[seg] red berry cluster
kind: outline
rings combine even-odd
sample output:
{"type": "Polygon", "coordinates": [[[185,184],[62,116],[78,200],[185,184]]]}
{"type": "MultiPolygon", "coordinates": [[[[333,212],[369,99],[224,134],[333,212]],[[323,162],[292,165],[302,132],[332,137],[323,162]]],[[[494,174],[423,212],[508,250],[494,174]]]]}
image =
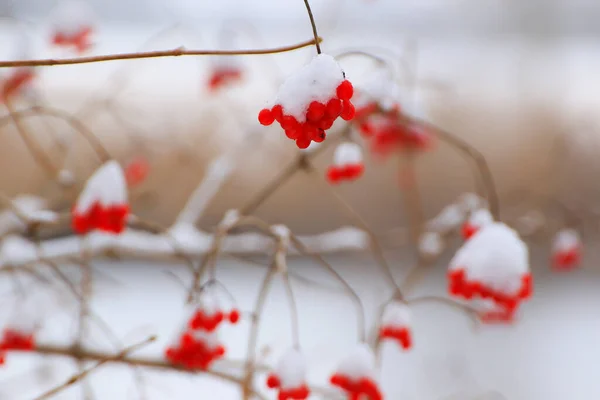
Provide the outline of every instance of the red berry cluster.
{"type": "Polygon", "coordinates": [[[223,357],[225,353],[225,347],[221,345],[212,346],[202,337],[196,337],[193,332],[187,331],[182,334],[177,346],[167,348],[165,354],[166,358],[172,363],[176,365],[180,365],[188,369],[207,369],[211,363],[223,357]]]}
{"type": "Polygon", "coordinates": [[[389,326],[382,326],[380,329],[380,337],[383,339],[390,339],[396,341],[403,349],[407,350],[412,347],[412,336],[410,330],[406,327],[401,327],[393,326],[387,325],[389,326]]]}
{"type": "Polygon", "coordinates": [[[124,172],[126,181],[129,187],[135,186],[139,184],[144,181],[148,174],[149,170],[149,166],[145,159],[140,158],[133,161],[127,165],[124,172]]]}
{"type": "Polygon", "coordinates": [[[67,34],[63,32],[57,32],[53,35],[52,39],[52,43],[57,46],[62,47],[73,47],[80,54],[85,52],[90,49],[92,45],[90,39],[92,32],[92,27],[85,27],[75,33],[71,34],[67,34]]]}
{"type": "Polygon", "coordinates": [[[377,384],[371,379],[367,377],[364,377],[360,379],[352,379],[345,375],[341,374],[333,374],[330,379],[330,383],[334,386],[336,386],[347,392],[349,400],[383,400],[383,396],[377,384]]]}
{"type": "Polygon", "coordinates": [[[274,374],[270,374],[267,378],[267,386],[271,389],[279,389],[278,396],[278,400],[304,400],[308,398],[310,394],[310,390],[307,385],[302,385],[298,387],[294,388],[282,388],[280,380],[278,376],[274,374]]]}
{"type": "Polygon", "coordinates": [[[234,324],[238,322],[240,318],[240,314],[238,310],[234,309],[226,315],[221,311],[209,315],[202,309],[197,309],[187,323],[187,328],[181,335],[177,344],[166,349],[165,356],[171,363],[182,366],[189,369],[207,369],[211,363],[223,357],[225,353],[225,347],[221,345],[215,345],[208,342],[206,335],[212,335],[222,322],[227,318],[230,323],[234,324]]]}
{"type": "Polygon", "coordinates": [[[509,295],[500,291],[490,288],[481,282],[467,280],[465,269],[455,269],[448,272],[449,283],[449,292],[452,296],[461,297],[465,299],[470,300],[476,297],[493,300],[496,305],[506,313],[514,314],[522,301],[531,297],[533,293],[533,280],[531,274],[526,274],[522,276],[520,289],[518,293],[514,295],[509,295]]]}
{"type": "Polygon", "coordinates": [[[310,102],[305,114],[306,122],[299,122],[294,116],[285,114],[285,110],[282,105],[277,104],[270,109],[266,108],[260,111],[258,117],[259,122],[264,126],[268,126],[277,121],[285,132],[287,137],[295,141],[298,148],[303,149],[307,148],[312,141],[319,143],[324,141],[326,137],[325,131],[330,128],[338,117],[348,121],[354,118],[355,114],[355,109],[351,101],[354,91],[351,81],[345,80],[336,89],[336,97],[331,99],[326,103],[321,103],[317,101],[310,102]]]}
{"type": "Polygon", "coordinates": [[[0,102],[4,103],[12,97],[16,95],[27,85],[34,79],[35,75],[31,68],[17,68],[6,78],[0,84],[0,102]]]}
{"type": "Polygon", "coordinates": [[[574,247],[569,249],[558,251],[553,255],[553,265],[555,269],[562,270],[569,270],[575,268],[580,263],[581,259],[581,251],[579,247],[574,247]]]}
{"type": "Polygon", "coordinates": [[[212,73],[208,82],[208,87],[209,91],[214,92],[222,88],[227,85],[242,80],[242,72],[239,68],[227,67],[229,68],[220,67],[215,69],[212,73]]]}
{"type": "Polygon", "coordinates": [[[123,232],[126,226],[128,214],[130,210],[128,204],[104,206],[97,201],[84,213],[77,213],[73,207],[72,229],[78,234],[85,234],[93,230],[97,230],[115,234],[119,234],[123,232]]]}
{"type": "Polygon", "coordinates": [[[337,165],[333,165],[328,168],[327,173],[327,179],[330,183],[334,184],[338,184],[342,181],[352,181],[357,179],[363,174],[364,170],[364,164],[360,163],[355,164],[337,165]]]}
{"type": "Polygon", "coordinates": [[[200,308],[194,312],[188,323],[189,328],[193,330],[201,330],[209,332],[213,332],[225,320],[226,316],[230,323],[235,324],[240,320],[240,312],[236,309],[231,310],[227,315],[221,311],[218,311],[213,314],[209,314],[200,308]]]}
{"type": "Polygon", "coordinates": [[[18,330],[7,328],[5,328],[3,332],[2,337],[0,341],[0,365],[3,365],[5,362],[5,355],[7,351],[29,351],[33,350],[35,346],[35,341],[33,333],[24,333],[18,330]]]}

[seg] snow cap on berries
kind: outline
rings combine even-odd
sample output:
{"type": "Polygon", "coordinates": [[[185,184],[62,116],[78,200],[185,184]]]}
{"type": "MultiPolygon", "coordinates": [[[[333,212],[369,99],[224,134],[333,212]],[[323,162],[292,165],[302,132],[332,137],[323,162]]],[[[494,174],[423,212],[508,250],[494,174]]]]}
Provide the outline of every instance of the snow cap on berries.
{"type": "Polygon", "coordinates": [[[411,316],[411,310],[407,304],[397,301],[393,301],[386,305],[381,321],[380,336],[383,339],[391,339],[397,341],[403,349],[408,349],[412,347],[412,337],[410,329],[412,319],[411,316]]]}
{"type": "Polygon", "coordinates": [[[343,142],[335,150],[333,157],[333,165],[328,168],[327,175],[327,179],[332,183],[337,183],[343,180],[353,180],[358,178],[363,174],[364,170],[362,151],[361,146],[353,142],[343,142]]]}
{"type": "Polygon", "coordinates": [[[333,160],[335,165],[341,166],[351,164],[358,164],[362,163],[363,159],[361,146],[356,143],[352,142],[344,142],[337,146],[334,153],[333,160]]]}
{"type": "Polygon", "coordinates": [[[77,35],[83,30],[91,27],[94,19],[94,14],[89,4],[89,2],[80,0],[61,0],[56,9],[52,23],[54,28],[54,33],[59,33],[68,36],[77,35]]]}
{"type": "Polygon", "coordinates": [[[370,347],[365,343],[359,343],[347,356],[340,361],[336,370],[338,374],[344,375],[346,378],[357,380],[365,377],[373,379],[376,377],[375,361],[375,357],[370,347]]]}
{"type": "Polygon", "coordinates": [[[306,386],[306,369],[307,371],[305,356],[297,349],[290,349],[285,352],[279,360],[272,375],[270,375],[274,378],[270,378],[271,383],[277,383],[274,386],[284,389],[297,389],[306,386]]]}
{"type": "Polygon", "coordinates": [[[332,98],[336,97],[336,91],[338,87],[345,79],[344,72],[333,56],[325,54],[319,54],[313,58],[311,62],[289,77],[280,87],[278,93],[275,103],[282,106],[286,115],[290,115],[296,118],[300,122],[306,121],[306,112],[311,102],[315,101],[326,104],[332,98]]]}
{"type": "Polygon", "coordinates": [[[472,212],[470,216],[463,226],[462,229],[462,234],[465,239],[469,239],[481,229],[481,228],[490,224],[494,221],[493,217],[489,210],[482,208],[472,212]]]}
{"type": "Polygon", "coordinates": [[[124,230],[129,212],[129,207],[127,197],[127,185],[123,170],[116,160],[110,160],[97,169],[87,181],[73,209],[73,228],[78,233],[85,233],[91,230],[95,229],[118,234],[124,230]]]}
{"type": "Polygon", "coordinates": [[[558,269],[569,269],[578,265],[581,258],[582,244],[580,235],[575,229],[562,229],[555,236],[552,249],[554,267],[558,269]]]}
{"type": "Polygon", "coordinates": [[[127,203],[127,187],[124,173],[118,162],[114,160],[110,160],[97,169],[87,182],[79,197],[75,206],[75,212],[82,213],[86,212],[97,202],[104,206],[122,205],[127,203]]]}
{"type": "Polygon", "coordinates": [[[464,279],[469,282],[475,282],[496,292],[511,296],[517,295],[522,288],[522,278],[530,273],[528,248],[515,231],[503,223],[493,222],[482,227],[479,232],[463,244],[452,259],[449,266],[449,271],[464,271],[464,279]]]}
{"type": "Polygon", "coordinates": [[[556,233],[553,243],[553,252],[567,251],[581,246],[581,239],[579,234],[576,230],[572,229],[563,229],[556,233]]]}

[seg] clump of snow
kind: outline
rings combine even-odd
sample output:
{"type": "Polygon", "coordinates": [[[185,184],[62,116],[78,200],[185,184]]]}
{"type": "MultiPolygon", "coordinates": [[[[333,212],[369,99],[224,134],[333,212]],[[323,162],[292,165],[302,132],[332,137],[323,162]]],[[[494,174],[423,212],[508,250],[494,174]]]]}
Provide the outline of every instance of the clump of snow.
{"type": "Polygon", "coordinates": [[[385,326],[404,327],[410,327],[412,319],[412,314],[410,309],[408,305],[404,303],[396,301],[393,301],[386,305],[383,315],[382,314],[381,324],[385,326]]]}
{"type": "Polygon", "coordinates": [[[420,253],[426,256],[430,257],[434,257],[440,255],[444,248],[444,242],[440,234],[436,232],[427,232],[422,234],[419,242],[419,249],[420,253]]]}
{"type": "Polygon", "coordinates": [[[357,89],[357,97],[355,103],[356,108],[361,108],[369,105],[373,103],[377,103],[382,108],[386,111],[391,110],[394,106],[398,104],[398,99],[400,91],[400,88],[393,78],[394,78],[389,70],[381,68],[373,72],[371,79],[357,89]]]}
{"type": "Polygon", "coordinates": [[[307,368],[305,359],[302,353],[296,349],[290,349],[285,352],[279,360],[274,371],[279,379],[281,388],[286,389],[291,389],[300,387],[304,385],[306,381],[306,372],[307,368]]]}
{"type": "Polygon", "coordinates": [[[196,330],[191,332],[195,340],[199,341],[205,344],[208,349],[212,350],[216,349],[221,346],[220,338],[217,331],[208,332],[203,330],[196,330]]]}
{"type": "Polygon", "coordinates": [[[277,225],[270,226],[274,234],[279,238],[287,242],[290,239],[291,233],[290,229],[286,226],[281,224],[277,225]]]}
{"type": "Polygon", "coordinates": [[[466,214],[460,206],[456,204],[451,204],[442,209],[442,210],[437,216],[430,220],[428,224],[428,228],[433,231],[436,231],[440,233],[445,233],[456,229],[462,224],[466,217],[466,214]]]}
{"type": "Polygon", "coordinates": [[[181,222],[171,227],[167,232],[168,236],[175,242],[177,249],[182,250],[187,253],[196,253],[198,248],[210,248],[211,244],[211,236],[201,231],[195,227],[193,223],[181,222]]]}
{"type": "Polygon", "coordinates": [[[87,181],[85,186],[80,195],[75,206],[74,212],[84,214],[97,202],[105,207],[110,206],[119,206],[127,203],[127,188],[125,176],[123,170],[117,161],[111,159],[97,169],[87,181]]]}
{"type": "Polygon", "coordinates": [[[22,265],[37,259],[37,249],[34,243],[18,235],[7,235],[2,241],[0,245],[0,265],[22,265]]]}
{"type": "Polygon", "coordinates": [[[480,209],[484,207],[485,201],[478,195],[474,193],[464,193],[459,199],[459,204],[463,207],[465,211],[474,211],[480,209]]]}
{"type": "Polygon", "coordinates": [[[221,310],[217,296],[215,292],[212,287],[205,287],[199,294],[199,300],[198,298],[197,308],[199,308],[203,311],[205,315],[210,316],[216,315],[221,310]]]}
{"type": "Polygon", "coordinates": [[[495,220],[489,210],[482,208],[472,212],[467,222],[472,226],[476,228],[481,228],[490,224],[495,220]]]}
{"type": "Polygon", "coordinates": [[[375,357],[370,347],[365,343],[359,343],[346,357],[342,359],[337,368],[337,373],[345,376],[350,379],[357,380],[363,378],[370,378],[374,380],[376,378],[375,361],[375,357]]]}
{"type": "Polygon", "coordinates": [[[75,178],[74,174],[70,171],[66,169],[62,169],[59,171],[58,178],[58,182],[62,185],[68,187],[72,186],[75,182],[75,178]]]}
{"type": "Polygon", "coordinates": [[[94,14],[89,2],[81,0],[61,0],[58,4],[52,17],[52,25],[55,33],[60,33],[66,36],[76,35],[84,29],[88,28],[94,23],[94,14]]]}
{"type": "Polygon", "coordinates": [[[356,143],[352,142],[344,142],[337,146],[334,153],[333,158],[334,165],[339,166],[358,164],[362,164],[363,159],[361,146],[356,143]]]}
{"type": "Polygon", "coordinates": [[[581,247],[581,238],[579,234],[576,230],[572,229],[563,229],[558,232],[555,236],[553,243],[553,252],[560,252],[569,251],[581,247]]]}
{"type": "Polygon", "coordinates": [[[315,101],[326,104],[330,99],[336,97],[336,89],[345,79],[344,72],[334,57],[326,54],[319,54],[312,59],[311,62],[292,75],[280,86],[275,104],[280,104],[283,108],[284,114],[294,116],[299,123],[306,121],[306,112],[311,102],[315,101]]]}
{"type": "Polygon", "coordinates": [[[527,247],[515,231],[503,223],[493,222],[480,229],[478,233],[469,240],[465,242],[452,259],[449,266],[450,271],[463,269],[469,281],[477,281],[494,290],[511,295],[518,293],[521,288],[522,277],[529,272],[529,252],[527,247]]]}

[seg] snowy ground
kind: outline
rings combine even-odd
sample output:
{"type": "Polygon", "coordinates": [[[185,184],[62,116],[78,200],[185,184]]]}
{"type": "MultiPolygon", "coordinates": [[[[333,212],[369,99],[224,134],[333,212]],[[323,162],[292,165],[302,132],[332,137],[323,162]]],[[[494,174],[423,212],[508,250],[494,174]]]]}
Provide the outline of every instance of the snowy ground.
{"type": "MultiPolygon", "coordinates": [[[[600,355],[596,345],[600,326],[600,318],[595,306],[600,299],[597,276],[584,271],[563,275],[553,275],[546,271],[543,258],[536,255],[538,264],[535,299],[525,307],[517,324],[511,327],[488,326],[473,330],[470,319],[454,310],[436,305],[420,305],[415,308],[415,349],[405,354],[390,344],[384,347],[382,382],[389,399],[426,400],[457,399],[561,400],[565,398],[590,399],[600,395],[600,385],[595,377],[595,364],[600,355]]],[[[176,331],[183,317],[184,292],[178,282],[167,274],[167,269],[185,278],[184,269],[170,265],[98,263],[96,269],[109,275],[100,276],[93,308],[105,319],[124,342],[135,343],[152,334],[159,334],[159,342],[139,351],[140,355],[157,356],[176,331]]],[[[309,381],[323,387],[337,360],[356,342],[355,315],[352,303],[340,293],[312,287],[296,280],[294,284],[299,304],[301,343],[309,361],[309,381]]],[[[62,382],[75,371],[73,361],[57,358],[41,360],[36,356],[15,355],[9,357],[7,366],[0,370],[0,398],[10,400],[28,399],[47,388],[62,382]],[[35,365],[48,367],[36,374],[35,365]]],[[[145,375],[144,386],[149,399],[205,398],[229,400],[237,398],[236,388],[208,377],[149,370],[145,375]]],[[[338,270],[356,288],[369,311],[368,319],[372,321],[375,315],[374,307],[386,298],[387,289],[369,256],[330,258],[338,270]]],[[[265,362],[272,363],[290,344],[288,309],[283,286],[277,280],[269,298],[261,331],[259,349],[268,344],[271,352],[265,362]]],[[[219,276],[236,297],[240,308],[247,311],[252,308],[260,278],[265,270],[255,266],[229,261],[221,261],[219,276]]],[[[97,399],[120,399],[137,398],[134,374],[122,367],[109,366],[97,371],[91,379],[97,399]]],[[[73,333],[72,314],[53,312],[40,335],[40,342],[59,342],[73,333]]],[[[248,324],[247,320],[237,326],[224,328],[224,337],[232,359],[244,358],[248,324]]],[[[326,284],[335,282],[308,261],[299,259],[290,264],[294,271],[326,284]]],[[[417,292],[440,295],[444,293],[443,266],[417,292]]],[[[106,339],[95,329],[90,346],[111,349],[106,339]]],[[[81,399],[81,388],[72,387],[56,399],[81,399]]],[[[390,259],[400,263],[403,259],[392,253],[390,259]]]]}

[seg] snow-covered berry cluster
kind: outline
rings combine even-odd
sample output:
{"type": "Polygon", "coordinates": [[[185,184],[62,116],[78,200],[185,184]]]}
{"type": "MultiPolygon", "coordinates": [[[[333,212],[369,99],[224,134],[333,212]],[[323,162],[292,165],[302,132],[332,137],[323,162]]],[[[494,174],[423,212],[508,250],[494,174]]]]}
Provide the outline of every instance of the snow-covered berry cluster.
{"type": "Polygon", "coordinates": [[[413,151],[418,150],[422,151],[431,149],[433,142],[433,136],[424,127],[417,123],[407,120],[394,111],[383,115],[375,115],[370,118],[368,122],[363,122],[360,126],[360,130],[364,137],[368,138],[370,142],[371,151],[375,154],[385,157],[395,152],[409,150],[413,151]]]}
{"type": "Polygon", "coordinates": [[[0,79],[0,103],[5,103],[22,93],[31,85],[35,77],[35,73],[33,67],[18,67],[13,69],[0,79]]]}
{"type": "Polygon", "coordinates": [[[379,334],[381,339],[388,339],[397,342],[401,348],[407,350],[411,348],[413,342],[410,328],[411,322],[411,312],[408,305],[404,303],[396,301],[394,301],[386,305],[382,317],[380,330],[379,334]]]}
{"type": "Polygon", "coordinates": [[[353,400],[359,399],[378,400],[383,400],[383,395],[376,379],[375,356],[369,347],[364,343],[360,343],[349,355],[340,362],[335,372],[330,378],[330,383],[334,386],[338,387],[347,393],[349,398],[353,400]]]}
{"type": "Polygon", "coordinates": [[[274,107],[264,109],[259,112],[258,119],[261,124],[267,126],[277,121],[285,132],[287,137],[295,141],[298,148],[304,149],[308,147],[312,141],[319,143],[325,140],[326,132],[339,117],[347,121],[351,120],[355,114],[355,108],[351,101],[354,91],[351,82],[345,79],[345,74],[333,56],[323,54],[319,54],[308,64],[287,79],[279,89],[274,107]]]}
{"type": "Polygon", "coordinates": [[[580,235],[575,229],[563,229],[556,234],[553,242],[552,253],[552,262],[555,269],[560,270],[570,270],[578,266],[581,260],[582,250],[582,244],[580,235]]]}
{"type": "Polygon", "coordinates": [[[235,325],[240,319],[240,313],[237,309],[233,309],[226,313],[221,308],[214,293],[206,288],[201,294],[198,304],[187,321],[185,327],[178,336],[176,342],[165,350],[165,356],[169,362],[190,369],[207,369],[214,361],[223,357],[226,350],[219,338],[217,329],[226,320],[235,325]]]}
{"type": "Polygon", "coordinates": [[[87,181],[72,211],[72,226],[74,231],[80,235],[95,230],[116,234],[122,233],[125,229],[130,210],[128,200],[126,180],[123,170],[116,160],[110,160],[97,169],[87,181]]]}
{"type": "Polygon", "coordinates": [[[461,228],[461,234],[465,240],[468,240],[482,228],[494,222],[493,217],[489,210],[482,208],[476,210],[472,212],[468,219],[464,222],[461,228]]]}
{"type": "Polygon", "coordinates": [[[216,58],[212,65],[207,84],[207,87],[210,92],[215,92],[231,84],[241,81],[243,77],[243,71],[240,65],[232,60],[231,58],[224,57],[220,58],[216,58]]]}
{"type": "Polygon", "coordinates": [[[480,228],[478,232],[465,242],[450,262],[448,274],[450,295],[470,300],[479,298],[492,301],[498,310],[508,315],[513,315],[523,301],[531,297],[533,290],[533,283],[529,265],[529,255],[528,248],[515,231],[503,223],[493,222],[480,228]]]}
{"type": "Polygon", "coordinates": [[[6,359],[6,353],[9,351],[30,351],[34,349],[35,345],[35,339],[33,329],[24,329],[23,327],[11,326],[4,329],[0,338],[0,365],[4,364],[6,359]]]}
{"type": "Polygon", "coordinates": [[[266,384],[269,388],[278,390],[278,400],[304,400],[308,398],[310,394],[310,390],[306,382],[306,363],[304,357],[300,351],[296,349],[290,349],[281,357],[274,371],[268,375],[266,384]]]}
{"type": "Polygon", "coordinates": [[[93,14],[87,2],[79,0],[63,0],[58,6],[56,11],[52,36],[52,42],[55,46],[74,49],[79,54],[86,52],[92,47],[91,37],[93,33],[93,14]]]}
{"type": "Polygon", "coordinates": [[[362,176],[364,170],[364,166],[361,147],[357,144],[352,142],[345,142],[337,146],[333,156],[333,165],[330,166],[327,171],[327,179],[330,183],[335,184],[345,181],[352,181],[362,176]]]}

